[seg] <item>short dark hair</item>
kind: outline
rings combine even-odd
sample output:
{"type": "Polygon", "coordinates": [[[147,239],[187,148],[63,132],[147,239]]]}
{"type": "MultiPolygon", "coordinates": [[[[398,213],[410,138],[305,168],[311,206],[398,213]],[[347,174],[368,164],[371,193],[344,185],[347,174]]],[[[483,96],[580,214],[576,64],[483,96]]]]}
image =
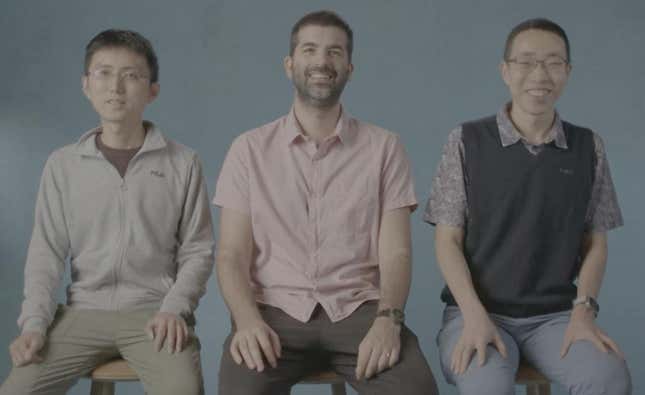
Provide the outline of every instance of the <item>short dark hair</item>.
{"type": "Polygon", "coordinates": [[[345,32],[347,37],[347,49],[349,60],[351,60],[353,49],[353,32],[349,25],[337,14],[332,11],[323,10],[312,12],[307,14],[298,20],[291,30],[290,41],[290,50],[289,54],[292,56],[297,45],[297,34],[303,27],[311,25],[326,27],[331,26],[339,28],[345,32]]]}
{"type": "Polygon", "coordinates": [[[513,28],[507,37],[504,50],[504,60],[508,60],[511,52],[514,39],[518,34],[527,30],[535,29],[536,30],[541,30],[553,33],[560,37],[564,41],[566,49],[567,62],[570,62],[570,44],[567,36],[563,28],[555,22],[545,18],[532,18],[534,19],[529,19],[522,22],[513,28]]]}
{"type": "Polygon", "coordinates": [[[157,82],[159,77],[159,69],[158,60],[154,50],[150,42],[140,34],[134,31],[128,30],[109,29],[99,33],[87,44],[85,52],[85,61],[84,65],[85,73],[87,74],[93,55],[98,51],[104,48],[126,48],[144,57],[150,70],[150,82],[153,83],[157,82]]]}

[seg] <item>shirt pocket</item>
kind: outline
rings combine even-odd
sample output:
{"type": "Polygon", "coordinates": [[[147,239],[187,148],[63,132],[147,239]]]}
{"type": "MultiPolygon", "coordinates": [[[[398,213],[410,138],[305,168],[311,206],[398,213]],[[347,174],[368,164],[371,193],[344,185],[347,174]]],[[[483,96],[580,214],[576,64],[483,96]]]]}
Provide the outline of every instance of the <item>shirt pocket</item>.
{"type": "Polygon", "coordinates": [[[328,227],[328,231],[338,234],[352,234],[369,233],[373,225],[379,221],[378,189],[374,185],[375,183],[368,177],[350,180],[344,180],[331,184],[328,190],[328,199],[324,199],[325,205],[324,209],[328,220],[324,222],[328,227]]]}

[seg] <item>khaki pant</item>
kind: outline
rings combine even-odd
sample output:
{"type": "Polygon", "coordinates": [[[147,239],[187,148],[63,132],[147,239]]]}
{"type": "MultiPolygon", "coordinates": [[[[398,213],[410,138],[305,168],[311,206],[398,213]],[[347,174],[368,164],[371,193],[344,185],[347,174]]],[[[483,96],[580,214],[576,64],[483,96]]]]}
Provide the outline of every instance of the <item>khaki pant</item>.
{"type": "Polygon", "coordinates": [[[123,357],[137,373],[148,395],[203,394],[203,383],[201,370],[199,341],[192,330],[188,343],[182,352],[173,355],[167,352],[165,348],[158,352],[154,349],[153,341],[149,340],[144,330],[149,319],[153,317],[156,311],[118,312],[95,310],[78,310],[60,306],[54,320],[48,331],[46,343],[40,353],[44,358],[43,362],[13,369],[0,389],[0,395],[15,395],[32,394],[45,395],[64,394],[79,378],[88,374],[98,365],[119,356],[123,357]]]}

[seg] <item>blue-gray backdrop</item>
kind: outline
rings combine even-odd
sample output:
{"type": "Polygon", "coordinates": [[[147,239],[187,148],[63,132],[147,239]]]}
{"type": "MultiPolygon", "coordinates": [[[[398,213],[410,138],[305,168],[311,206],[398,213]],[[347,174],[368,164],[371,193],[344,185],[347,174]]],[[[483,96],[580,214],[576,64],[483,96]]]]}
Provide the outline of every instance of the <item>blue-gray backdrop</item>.
{"type": "MultiPolygon", "coordinates": [[[[211,195],[226,149],[237,134],[285,114],[292,101],[292,87],[282,71],[282,60],[288,49],[288,34],[293,23],[306,12],[322,8],[334,9],[347,19],[355,31],[355,73],[344,94],[343,102],[351,114],[399,133],[411,157],[419,201],[425,201],[448,131],[461,121],[493,113],[509,97],[497,70],[506,33],[520,20],[543,15],[563,24],[572,42],[573,73],[558,108],[565,119],[593,128],[604,137],[626,225],[610,234],[610,261],[600,297],[602,309],[599,322],[625,350],[631,368],[635,394],[645,393],[645,314],[642,285],[645,272],[642,230],[645,226],[643,177],[645,93],[645,4],[642,0],[608,1],[503,0],[479,1],[382,0],[330,1],[163,1],[85,1],[75,0],[40,2],[4,0],[0,6],[0,268],[0,295],[4,311],[0,326],[0,379],[4,380],[11,367],[6,347],[17,333],[16,322],[22,297],[23,267],[33,221],[33,209],[41,169],[50,151],[70,142],[97,123],[97,117],[79,89],[84,45],[98,31],[113,27],[138,30],[151,40],[160,57],[162,94],[145,115],[159,124],[167,135],[197,149],[203,161],[211,195]]],[[[418,335],[444,394],[457,393],[441,376],[434,337],[438,329],[442,307],[437,296],[443,284],[434,256],[432,228],[422,223],[420,209],[413,216],[414,248],[414,281],[407,308],[408,322],[418,335]]],[[[215,394],[221,345],[229,329],[229,317],[213,277],[198,312],[207,394],[215,394]]],[[[319,386],[295,386],[295,394],[325,394],[330,390],[319,386]]],[[[138,384],[120,384],[118,394],[141,394],[138,384]]],[[[70,393],[88,394],[88,380],[82,380],[70,393]]]]}

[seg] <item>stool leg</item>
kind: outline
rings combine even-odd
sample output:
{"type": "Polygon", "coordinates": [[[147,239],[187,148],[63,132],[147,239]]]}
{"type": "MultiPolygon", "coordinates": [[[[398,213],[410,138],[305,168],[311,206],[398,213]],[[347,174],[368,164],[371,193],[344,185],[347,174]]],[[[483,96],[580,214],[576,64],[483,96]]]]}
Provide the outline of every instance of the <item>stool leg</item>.
{"type": "Polygon", "coordinates": [[[332,390],[332,395],[346,395],[345,384],[343,383],[333,383],[331,384],[332,390]]]}
{"type": "Polygon", "coordinates": [[[114,382],[104,382],[92,381],[90,395],[115,395],[115,387],[114,382]]]}
{"type": "Polygon", "coordinates": [[[526,394],[529,395],[551,395],[550,386],[550,384],[527,384],[526,387],[526,394]]]}

